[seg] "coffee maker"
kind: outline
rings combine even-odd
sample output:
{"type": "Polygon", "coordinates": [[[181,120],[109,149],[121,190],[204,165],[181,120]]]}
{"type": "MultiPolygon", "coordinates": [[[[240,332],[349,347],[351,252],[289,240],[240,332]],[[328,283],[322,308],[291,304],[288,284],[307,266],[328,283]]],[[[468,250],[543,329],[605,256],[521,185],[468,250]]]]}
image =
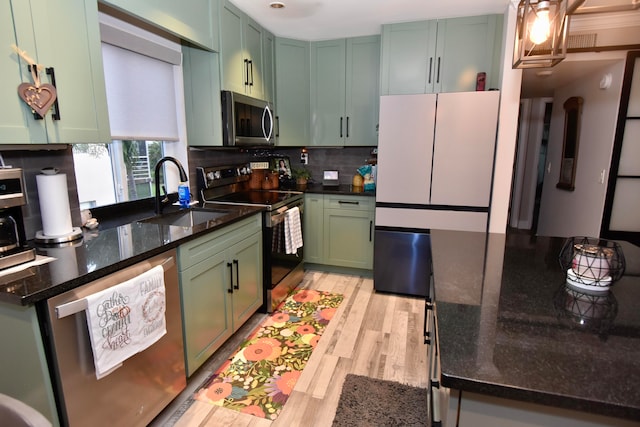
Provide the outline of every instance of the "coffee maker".
{"type": "Polygon", "coordinates": [[[0,269],[4,269],[16,265],[31,261],[35,259],[35,249],[26,247],[26,237],[22,211],[22,206],[26,204],[22,171],[20,168],[8,168],[6,169],[0,169],[0,269]]]}

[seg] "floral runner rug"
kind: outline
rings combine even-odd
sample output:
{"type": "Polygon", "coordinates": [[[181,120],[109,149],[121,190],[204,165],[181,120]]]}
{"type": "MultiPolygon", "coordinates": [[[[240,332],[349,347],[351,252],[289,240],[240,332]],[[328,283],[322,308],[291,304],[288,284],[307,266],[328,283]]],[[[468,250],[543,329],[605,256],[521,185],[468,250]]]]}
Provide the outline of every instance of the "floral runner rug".
{"type": "Polygon", "coordinates": [[[343,299],[343,295],[313,290],[298,290],[291,294],[270,317],[265,320],[238,349],[234,355],[226,361],[195,395],[195,399],[275,421],[280,413],[326,327],[343,299]]]}

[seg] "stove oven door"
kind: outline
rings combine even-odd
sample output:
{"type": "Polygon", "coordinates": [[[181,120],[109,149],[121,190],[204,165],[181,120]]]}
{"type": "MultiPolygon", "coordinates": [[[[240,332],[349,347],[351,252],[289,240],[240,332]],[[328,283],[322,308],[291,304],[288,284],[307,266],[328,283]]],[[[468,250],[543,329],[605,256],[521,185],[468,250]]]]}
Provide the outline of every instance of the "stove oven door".
{"type": "Polygon", "coordinates": [[[287,296],[290,292],[298,286],[302,279],[304,273],[303,266],[303,240],[302,229],[303,205],[302,201],[294,206],[287,206],[266,214],[266,230],[264,240],[265,247],[264,252],[265,256],[264,265],[265,291],[265,306],[268,312],[272,312],[287,296]]]}

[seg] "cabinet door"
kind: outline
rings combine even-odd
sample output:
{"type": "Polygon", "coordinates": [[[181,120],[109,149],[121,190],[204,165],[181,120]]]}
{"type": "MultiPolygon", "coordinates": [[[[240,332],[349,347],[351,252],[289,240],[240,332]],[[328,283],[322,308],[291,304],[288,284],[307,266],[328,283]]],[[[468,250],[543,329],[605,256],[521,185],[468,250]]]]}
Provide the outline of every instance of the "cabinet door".
{"type": "Polygon", "coordinates": [[[366,269],[371,269],[373,262],[373,213],[369,211],[342,209],[324,209],[324,215],[325,235],[324,242],[326,258],[325,263],[330,265],[366,269]]]}
{"type": "Polygon", "coordinates": [[[280,38],[276,38],[276,104],[277,108],[276,125],[277,146],[304,146],[310,144],[310,102],[309,87],[310,65],[309,52],[310,46],[308,42],[280,38]]]}
{"type": "Polygon", "coordinates": [[[380,46],[380,37],[376,36],[352,38],[347,40],[346,73],[346,88],[345,99],[346,117],[345,130],[346,134],[345,145],[350,146],[373,146],[378,144],[379,92],[380,46]]]}
{"type": "Polygon", "coordinates": [[[183,46],[183,66],[185,106],[187,133],[187,141],[189,146],[222,146],[222,128],[220,92],[219,55],[218,53],[191,47],[183,46]]]}
{"type": "Polygon", "coordinates": [[[495,14],[486,16],[480,16],[448,19],[438,21],[438,49],[436,73],[434,92],[452,92],[475,91],[477,74],[485,71],[488,84],[493,72],[494,49],[500,50],[500,41],[495,39],[497,18],[495,14]]]}
{"type": "Polygon", "coordinates": [[[233,323],[234,331],[241,327],[258,308],[262,305],[263,301],[262,262],[262,233],[257,233],[252,236],[232,246],[229,250],[228,263],[230,262],[233,269],[233,292],[232,296],[233,304],[233,323]]]}
{"type": "Polygon", "coordinates": [[[223,89],[241,93],[245,93],[245,89],[247,80],[246,66],[245,61],[247,58],[243,49],[244,44],[243,13],[228,1],[225,0],[220,12],[220,26],[221,38],[220,43],[221,65],[221,80],[223,89]]]}
{"type": "Polygon", "coordinates": [[[435,129],[431,197],[431,204],[462,206],[489,207],[497,125],[499,96],[499,91],[481,92],[448,93],[438,94],[437,120],[435,129]]]}
{"type": "Polygon", "coordinates": [[[344,39],[311,43],[311,95],[312,115],[311,119],[312,129],[312,141],[314,146],[342,146],[347,136],[345,106],[345,99],[346,83],[345,79],[346,57],[346,43],[344,39]]]}
{"type": "Polygon", "coordinates": [[[209,358],[233,333],[230,296],[231,280],[225,251],[221,251],[215,255],[181,272],[181,294],[187,375],[189,376],[209,358]]]}
{"type": "Polygon", "coordinates": [[[177,2],[173,0],[101,0],[101,3],[106,3],[165,30],[185,40],[192,42],[209,50],[219,51],[218,16],[218,0],[189,0],[188,5],[183,2],[177,2]]]}
{"type": "Polygon", "coordinates": [[[421,21],[409,23],[383,25],[382,33],[381,68],[381,95],[429,93],[433,91],[436,43],[437,21],[421,21]]]}
{"type": "MultiPolygon", "coordinates": [[[[15,29],[14,42],[41,66],[53,69],[59,110],[51,109],[42,120],[34,119],[31,109],[17,97],[17,85],[22,82],[33,83],[33,79],[25,63],[14,55],[6,56],[8,63],[3,59],[2,69],[6,68],[8,79],[3,81],[3,91],[15,92],[7,97],[11,106],[20,108],[20,115],[14,107],[7,117],[2,117],[2,127],[8,129],[10,133],[7,137],[16,136],[14,140],[4,141],[5,136],[0,137],[3,143],[53,143],[110,142],[110,136],[98,22],[97,3],[80,0],[67,0],[54,3],[43,0],[35,0],[30,2],[13,1],[10,6],[13,10],[13,24],[9,27],[3,26],[3,31],[15,29]],[[23,127],[28,128],[28,139],[23,131],[19,130],[21,117],[23,127]],[[59,112],[59,118],[54,119],[53,112],[59,112]],[[20,74],[19,81],[15,78],[17,70],[20,74]]],[[[53,83],[53,77],[43,72],[39,73],[41,83],[53,83]]],[[[8,23],[10,11],[3,8],[2,20],[8,23]]],[[[12,39],[10,33],[4,35],[10,46],[12,39]]]]}
{"type": "MultiPolygon", "coordinates": [[[[46,143],[46,130],[43,122],[34,120],[30,109],[18,95],[17,88],[22,82],[32,82],[31,77],[27,71],[27,64],[17,54],[6,52],[8,53],[0,56],[0,70],[2,77],[0,84],[0,98],[3,104],[3,112],[0,116],[0,144],[25,144],[33,142],[46,143]]],[[[22,1],[11,2],[3,1],[0,5],[0,40],[5,49],[9,49],[14,44],[31,55],[35,55],[35,44],[31,31],[22,33],[19,40],[14,29],[14,23],[31,28],[31,17],[29,3],[22,1]]]]}
{"type": "MultiPolygon", "coordinates": [[[[273,103],[275,102],[275,36],[263,29],[262,45],[263,47],[263,89],[264,99],[273,103]]],[[[275,108],[277,109],[277,104],[275,108]]]]}
{"type": "MultiPolygon", "coordinates": [[[[45,66],[54,68],[58,99],[60,119],[55,121],[51,112],[45,118],[49,142],[67,143],[110,142],[110,134],[98,20],[97,3],[80,0],[67,0],[53,3],[46,0],[31,1],[33,26],[36,39],[38,62],[45,66]]],[[[52,83],[52,77],[47,76],[46,82],[52,83]]]]}
{"type": "Polygon", "coordinates": [[[323,224],[324,219],[323,204],[323,196],[316,194],[305,194],[305,200],[303,220],[304,231],[303,235],[304,243],[304,258],[305,262],[316,263],[320,264],[324,262],[323,249],[324,229],[323,224]]]}
{"type": "Polygon", "coordinates": [[[259,24],[245,16],[244,27],[244,49],[246,56],[246,71],[247,77],[246,94],[259,99],[264,98],[263,82],[264,78],[263,73],[262,46],[262,29],[259,24]]]}

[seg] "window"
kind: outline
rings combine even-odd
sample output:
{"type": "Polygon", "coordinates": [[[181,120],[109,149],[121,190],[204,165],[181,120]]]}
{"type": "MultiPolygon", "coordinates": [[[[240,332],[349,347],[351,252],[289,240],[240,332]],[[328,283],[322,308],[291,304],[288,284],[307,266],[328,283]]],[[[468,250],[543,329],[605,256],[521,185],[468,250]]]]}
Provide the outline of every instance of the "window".
{"type": "MultiPolygon", "coordinates": [[[[74,166],[81,209],[107,205],[152,197],[155,193],[154,170],[156,163],[166,154],[176,157],[187,167],[187,148],[180,130],[184,128],[184,100],[180,45],[102,13],[100,19],[103,58],[111,134],[113,139],[111,144],[77,144],[73,146],[74,166]]],[[[168,181],[161,181],[169,192],[176,191],[179,179],[175,168],[168,168],[165,175],[168,181]]]]}

